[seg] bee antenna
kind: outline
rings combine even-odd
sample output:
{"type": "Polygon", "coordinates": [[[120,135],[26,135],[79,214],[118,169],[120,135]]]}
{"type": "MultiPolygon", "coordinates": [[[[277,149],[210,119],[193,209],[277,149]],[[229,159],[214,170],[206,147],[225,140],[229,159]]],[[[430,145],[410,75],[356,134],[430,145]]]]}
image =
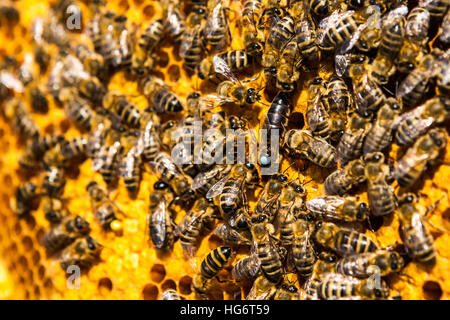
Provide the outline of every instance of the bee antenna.
{"type": "Polygon", "coordinates": [[[394,96],[394,93],[385,87],[382,87],[393,96],[394,96]]]}
{"type": "Polygon", "coordinates": [[[292,162],[283,172],[283,174],[291,167],[296,163],[294,162],[292,162]]]}
{"type": "Polygon", "coordinates": [[[416,282],[414,278],[408,274],[401,272],[398,273],[399,276],[406,277],[408,279],[408,283],[413,284],[413,285],[417,283],[416,282]]]}

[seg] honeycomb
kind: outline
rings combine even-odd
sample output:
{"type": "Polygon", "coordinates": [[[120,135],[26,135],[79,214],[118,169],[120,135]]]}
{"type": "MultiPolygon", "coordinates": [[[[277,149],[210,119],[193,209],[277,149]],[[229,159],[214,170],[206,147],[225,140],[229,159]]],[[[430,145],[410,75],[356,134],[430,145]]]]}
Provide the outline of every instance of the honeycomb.
{"type": "MultiPolygon", "coordinates": [[[[89,198],[84,187],[91,179],[103,184],[100,174],[91,171],[91,160],[84,161],[68,178],[63,197],[68,198],[68,210],[73,214],[78,214],[88,220],[91,226],[91,235],[105,246],[101,254],[101,262],[93,266],[88,273],[81,276],[79,289],[68,287],[68,277],[61,268],[58,261],[48,256],[40,243],[49,226],[40,206],[29,218],[18,220],[10,208],[10,200],[14,195],[15,187],[29,179],[20,172],[17,160],[23,144],[13,133],[5,118],[0,117],[0,179],[4,184],[0,189],[0,299],[159,299],[161,293],[169,288],[177,290],[184,299],[196,299],[191,287],[192,279],[205,255],[220,244],[220,240],[210,235],[203,239],[195,256],[189,260],[185,260],[179,241],[175,245],[173,251],[167,254],[156,252],[147,242],[146,224],[149,194],[156,179],[149,170],[144,172],[139,193],[135,199],[130,199],[122,181],[110,195],[127,215],[123,219],[123,230],[118,233],[103,231],[93,218],[89,198]]],[[[442,233],[433,233],[438,254],[436,265],[432,268],[427,268],[415,263],[408,264],[402,272],[412,277],[413,281],[399,275],[390,276],[389,280],[392,290],[399,293],[403,299],[450,299],[450,293],[450,191],[448,183],[450,176],[450,144],[447,145],[442,161],[433,171],[428,171],[422,177],[420,201],[423,206],[428,207],[439,201],[429,220],[435,226],[446,231],[442,233]]],[[[0,56],[12,55],[19,61],[23,60],[25,53],[33,51],[30,26],[36,16],[45,16],[52,1],[21,0],[13,2],[20,13],[20,22],[12,29],[0,28],[0,56]]],[[[160,60],[157,73],[182,99],[199,87],[198,80],[183,69],[181,59],[171,43],[165,40],[159,49],[160,60]]],[[[125,14],[130,21],[144,25],[163,16],[158,1],[134,0],[107,1],[107,6],[118,14],[125,14]]],[[[55,106],[53,99],[49,98],[49,113],[32,115],[42,132],[62,134],[69,138],[79,136],[78,130],[65,119],[64,110],[55,106]]],[[[366,234],[384,248],[398,241],[398,217],[394,215],[382,221],[382,227],[374,232],[367,230],[366,234]]],[[[138,93],[136,82],[128,80],[123,72],[117,72],[108,84],[108,90],[118,90],[131,96],[134,103],[143,109],[146,105],[146,99],[138,93]]],[[[323,181],[330,172],[310,165],[305,172],[306,179],[314,179],[307,186],[309,199],[323,194],[323,181]]],[[[262,105],[252,108],[238,109],[239,113],[250,119],[253,126],[257,127],[264,118],[269,107],[262,105]]],[[[218,298],[231,299],[244,296],[249,290],[248,286],[239,287],[233,284],[224,286],[223,296],[218,298]]],[[[306,90],[302,90],[294,104],[294,113],[304,113],[306,109],[306,90]]],[[[83,22],[93,17],[84,2],[78,2],[83,12],[83,22]]],[[[243,47],[240,36],[233,36],[231,48],[238,49],[243,47]]],[[[232,35],[240,33],[236,19],[229,22],[232,35]]],[[[73,41],[83,41],[83,35],[74,32],[69,34],[73,41]]],[[[40,74],[40,81],[47,83],[48,74],[40,74]]],[[[284,159],[281,170],[285,169],[292,163],[284,159]]],[[[178,208],[177,223],[184,213],[182,208],[178,208]]],[[[39,175],[30,179],[36,184],[43,178],[39,175]]],[[[325,78],[331,71],[326,68],[320,71],[325,78]]],[[[254,207],[258,192],[251,199],[250,206],[254,207]]],[[[288,170],[292,178],[298,173],[292,168],[288,170]]],[[[390,156],[395,158],[397,149],[393,147],[390,156]]],[[[202,92],[207,92],[212,88],[202,87],[202,92]]],[[[235,261],[245,255],[238,253],[235,261]]],[[[306,83],[307,78],[299,80],[306,83]]],[[[260,79],[261,87],[264,80],[260,79]]]]}

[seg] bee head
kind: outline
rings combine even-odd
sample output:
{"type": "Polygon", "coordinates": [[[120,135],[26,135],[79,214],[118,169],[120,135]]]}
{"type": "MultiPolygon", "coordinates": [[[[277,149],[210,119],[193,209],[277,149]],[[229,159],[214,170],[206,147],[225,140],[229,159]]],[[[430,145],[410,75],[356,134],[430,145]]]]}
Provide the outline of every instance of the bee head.
{"type": "Polygon", "coordinates": [[[366,219],[369,209],[366,203],[362,202],[358,205],[356,217],[358,221],[362,221],[366,219]]]}
{"type": "Polygon", "coordinates": [[[156,182],[155,182],[154,186],[154,190],[164,190],[168,188],[169,186],[166,182],[162,181],[158,181],[156,182]]]}
{"type": "Polygon", "coordinates": [[[89,228],[89,224],[86,220],[79,216],[78,215],[75,219],[75,227],[80,231],[88,230],[89,228]]]}
{"type": "Polygon", "coordinates": [[[398,202],[399,206],[405,204],[411,204],[415,202],[416,200],[416,196],[412,193],[408,193],[399,198],[398,202]]]}
{"type": "Polygon", "coordinates": [[[245,100],[247,104],[253,104],[257,101],[261,99],[261,97],[259,93],[253,88],[249,88],[247,91],[247,95],[246,100],[245,100]]]}

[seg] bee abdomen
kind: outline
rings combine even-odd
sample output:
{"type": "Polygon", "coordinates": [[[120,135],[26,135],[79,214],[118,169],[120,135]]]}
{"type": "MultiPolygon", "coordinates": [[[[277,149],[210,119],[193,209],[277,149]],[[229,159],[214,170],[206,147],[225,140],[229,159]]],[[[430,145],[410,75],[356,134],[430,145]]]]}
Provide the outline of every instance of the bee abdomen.
{"type": "Polygon", "coordinates": [[[208,279],[212,278],[225,266],[229,259],[232,251],[230,247],[219,247],[210,252],[202,262],[201,267],[201,272],[202,276],[208,279]]]}
{"type": "Polygon", "coordinates": [[[382,216],[391,214],[395,211],[396,207],[396,203],[395,196],[389,185],[385,184],[386,185],[377,185],[369,187],[368,194],[370,205],[375,216],[382,216]]]}
{"type": "Polygon", "coordinates": [[[326,179],[324,183],[324,189],[327,194],[332,195],[341,195],[347,192],[351,188],[352,184],[352,180],[346,175],[344,170],[342,169],[338,169],[329,175],[326,179]]]}
{"type": "Polygon", "coordinates": [[[337,251],[343,254],[351,254],[358,253],[373,252],[377,250],[376,244],[369,238],[363,234],[351,231],[343,230],[344,231],[339,231],[335,241],[334,245],[337,251]]]}

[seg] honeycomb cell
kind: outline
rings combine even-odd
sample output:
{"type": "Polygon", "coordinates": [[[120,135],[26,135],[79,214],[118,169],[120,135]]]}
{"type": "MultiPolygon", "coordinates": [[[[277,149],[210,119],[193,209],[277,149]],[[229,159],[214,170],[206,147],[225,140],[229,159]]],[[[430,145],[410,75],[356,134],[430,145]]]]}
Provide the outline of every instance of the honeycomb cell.
{"type": "Polygon", "coordinates": [[[36,237],[37,243],[41,243],[41,241],[43,237],[45,234],[45,233],[44,229],[40,228],[39,229],[36,233],[36,237]]]}
{"type": "Polygon", "coordinates": [[[14,231],[17,236],[20,236],[22,232],[22,227],[20,223],[21,222],[16,222],[16,224],[14,226],[14,231]]]}
{"type": "Polygon", "coordinates": [[[153,5],[148,5],[144,7],[143,10],[144,17],[147,19],[149,19],[153,17],[155,13],[155,9],[153,5]]]}
{"type": "Polygon", "coordinates": [[[8,174],[7,174],[3,176],[3,183],[7,186],[11,186],[13,182],[12,177],[8,174]]]}
{"type": "Polygon", "coordinates": [[[179,289],[181,294],[187,295],[191,293],[192,291],[191,287],[192,283],[192,278],[189,276],[183,276],[179,281],[179,289]]]}
{"type": "Polygon", "coordinates": [[[166,275],[166,271],[163,265],[159,264],[154,264],[156,265],[153,265],[150,272],[151,278],[153,281],[158,283],[162,281],[165,277],[166,275]]]}
{"type": "Polygon", "coordinates": [[[60,121],[59,126],[62,134],[66,133],[69,129],[70,129],[71,125],[70,121],[66,119],[64,119],[60,121]]]}
{"type": "Polygon", "coordinates": [[[40,260],[41,256],[39,251],[38,250],[34,250],[31,257],[32,257],[32,261],[34,265],[37,265],[40,260]]]}
{"type": "Polygon", "coordinates": [[[162,291],[169,290],[167,289],[172,289],[176,290],[176,285],[175,281],[174,281],[170,279],[165,281],[164,281],[161,286],[162,291]]]}
{"type": "Polygon", "coordinates": [[[426,281],[423,285],[422,289],[423,291],[424,296],[426,300],[440,300],[442,296],[443,292],[441,287],[439,283],[435,281],[426,281]]]}
{"type": "Polygon", "coordinates": [[[38,275],[40,279],[43,279],[45,275],[45,273],[46,271],[44,266],[43,265],[39,265],[38,270],[37,268],[38,272],[38,275]]]}
{"type": "Polygon", "coordinates": [[[33,243],[32,239],[28,236],[26,236],[22,238],[22,243],[24,247],[24,248],[26,251],[30,251],[33,247],[33,243]]]}
{"type": "Polygon", "coordinates": [[[102,293],[104,294],[112,290],[113,286],[113,284],[110,278],[104,277],[106,278],[101,278],[98,283],[98,290],[102,293]]]}
{"type": "Polygon", "coordinates": [[[180,68],[176,65],[171,65],[168,69],[169,79],[170,81],[175,82],[179,79],[180,75],[180,68]]]}
{"type": "Polygon", "coordinates": [[[41,291],[39,287],[40,286],[35,285],[34,287],[34,291],[33,292],[36,298],[37,298],[41,295],[41,291]]]}
{"type": "Polygon", "coordinates": [[[148,284],[146,285],[145,285],[142,291],[142,295],[144,300],[156,300],[158,296],[158,288],[153,284],[148,284]]]}
{"type": "Polygon", "coordinates": [[[36,221],[34,217],[32,216],[27,216],[25,220],[27,225],[29,229],[29,230],[33,230],[34,229],[36,225],[36,221]]]}
{"type": "Polygon", "coordinates": [[[28,267],[28,262],[25,256],[21,255],[18,260],[18,264],[24,272],[25,271],[26,271],[28,267]]]}

